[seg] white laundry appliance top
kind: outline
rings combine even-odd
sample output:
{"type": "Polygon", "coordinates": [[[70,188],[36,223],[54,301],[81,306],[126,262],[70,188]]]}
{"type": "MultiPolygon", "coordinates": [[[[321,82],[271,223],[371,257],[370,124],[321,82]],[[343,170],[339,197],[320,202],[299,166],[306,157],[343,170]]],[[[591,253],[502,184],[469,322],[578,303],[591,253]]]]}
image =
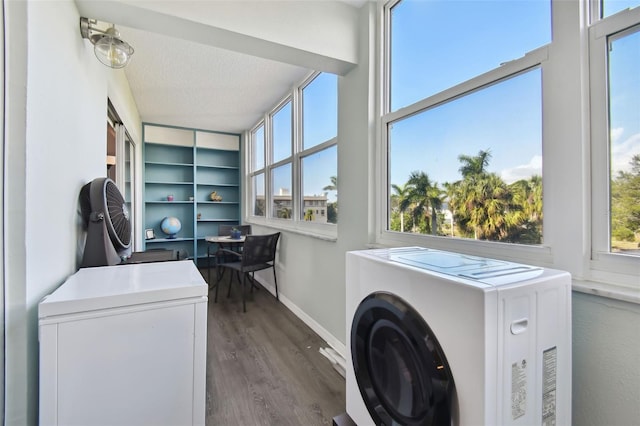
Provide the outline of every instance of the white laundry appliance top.
{"type": "Polygon", "coordinates": [[[137,305],[172,300],[206,296],[209,288],[192,260],[177,261],[84,268],[72,275],[56,290],[41,301],[39,305],[39,317],[43,318],[58,315],[137,305]]]}
{"type": "Polygon", "coordinates": [[[511,284],[541,276],[544,272],[543,268],[511,262],[468,255],[420,247],[403,247],[377,250],[368,250],[374,255],[383,259],[421,269],[464,279],[469,279],[492,287],[511,284]]]}

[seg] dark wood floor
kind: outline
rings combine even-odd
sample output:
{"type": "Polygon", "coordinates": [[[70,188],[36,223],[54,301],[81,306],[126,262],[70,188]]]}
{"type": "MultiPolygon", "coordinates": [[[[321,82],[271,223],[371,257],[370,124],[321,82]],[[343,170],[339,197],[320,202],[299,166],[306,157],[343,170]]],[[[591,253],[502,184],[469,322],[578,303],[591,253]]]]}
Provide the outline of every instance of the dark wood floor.
{"type": "Polygon", "coordinates": [[[209,293],[207,360],[207,407],[206,424],[210,426],[305,425],[330,425],[333,417],[345,411],[345,381],[333,368],[328,360],[319,352],[319,348],[328,346],[323,340],[263,288],[253,292],[253,300],[247,299],[247,313],[242,312],[240,287],[235,280],[230,299],[226,298],[227,282],[222,283],[218,303],[214,303],[214,289],[209,293]]]}

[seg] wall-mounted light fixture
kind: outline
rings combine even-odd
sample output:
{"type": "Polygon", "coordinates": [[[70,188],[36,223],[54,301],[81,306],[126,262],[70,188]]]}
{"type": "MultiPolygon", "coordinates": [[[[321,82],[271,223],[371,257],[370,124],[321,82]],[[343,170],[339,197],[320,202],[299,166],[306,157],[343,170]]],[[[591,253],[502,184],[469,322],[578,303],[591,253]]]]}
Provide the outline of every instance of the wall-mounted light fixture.
{"type": "Polygon", "coordinates": [[[135,50],[126,42],[120,39],[120,35],[113,24],[105,30],[100,29],[96,27],[97,21],[92,19],[80,17],[80,29],[82,37],[90,40],[94,47],[94,52],[99,61],[105,65],[117,69],[125,67],[129,62],[135,50]]]}

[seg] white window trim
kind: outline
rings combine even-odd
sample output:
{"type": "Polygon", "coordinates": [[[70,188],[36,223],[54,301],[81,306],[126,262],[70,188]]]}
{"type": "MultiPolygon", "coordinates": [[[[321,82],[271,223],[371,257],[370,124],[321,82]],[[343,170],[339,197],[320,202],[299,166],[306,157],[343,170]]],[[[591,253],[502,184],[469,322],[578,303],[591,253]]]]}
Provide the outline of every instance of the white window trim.
{"type": "MultiPolygon", "coordinates": [[[[412,245],[427,246],[432,248],[499,258],[530,263],[534,260],[537,265],[552,266],[552,252],[548,246],[532,246],[455,238],[391,231],[386,228],[389,215],[388,196],[388,137],[387,126],[396,120],[410,116],[452,101],[538,67],[544,68],[549,56],[549,44],[529,52],[523,57],[507,62],[496,68],[410,105],[382,115],[379,125],[379,132],[382,144],[378,152],[380,174],[381,178],[378,185],[378,212],[376,220],[377,237],[375,242],[384,246],[412,245]]],[[[381,67],[385,72],[380,75],[388,75],[389,63],[389,33],[382,30],[384,39],[382,42],[384,55],[381,67]]],[[[388,81],[386,77],[382,77],[380,82],[383,112],[389,109],[388,81]]],[[[384,7],[382,22],[389,23],[390,10],[397,0],[384,7]]]]}
{"type": "Polygon", "coordinates": [[[624,292],[626,287],[638,289],[640,278],[640,257],[610,253],[609,180],[609,154],[610,138],[609,131],[607,62],[609,37],[617,38],[630,28],[640,26],[640,6],[634,9],[623,11],[596,22],[589,28],[589,43],[591,100],[590,105],[591,121],[591,204],[592,218],[591,225],[592,241],[590,266],[591,278],[596,281],[600,281],[622,287],[619,291],[624,292]]]}
{"type": "Polygon", "coordinates": [[[245,223],[274,228],[329,241],[337,241],[337,224],[308,222],[301,219],[302,193],[302,176],[301,163],[302,159],[338,143],[337,136],[303,151],[302,130],[302,110],[301,106],[302,92],[321,72],[312,72],[301,81],[247,133],[248,146],[245,162],[247,172],[244,177],[245,184],[248,189],[245,200],[244,219],[245,223]],[[273,189],[271,182],[272,170],[278,167],[290,163],[292,171],[292,218],[287,220],[271,216],[272,208],[273,189]],[[289,157],[273,162],[273,138],[271,126],[271,120],[289,101],[291,102],[292,120],[292,153],[289,157]],[[265,145],[265,167],[251,172],[251,159],[253,155],[251,142],[253,134],[261,125],[264,125],[265,145]],[[252,177],[264,172],[265,186],[265,217],[253,215],[253,194],[252,177]]]}
{"type": "MultiPolygon", "coordinates": [[[[590,174],[598,168],[592,163],[598,155],[592,151],[591,132],[589,101],[594,102],[589,85],[589,31],[581,31],[588,28],[589,12],[597,18],[599,7],[598,0],[584,0],[574,2],[552,1],[553,34],[571,32],[569,42],[565,37],[560,45],[555,41],[499,68],[394,112],[389,112],[387,88],[388,62],[388,37],[389,9],[397,0],[378,6],[378,21],[381,28],[378,39],[378,79],[376,87],[380,92],[378,98],[377,138],[378,142],[376,151],[378,171],[375,178],[377,196],[375,222],[376,235],[372,247],[409,245],[416,245],[502,259],[567,270],[572,274],[574,290],[640,304],[640,257],[597,252],[597,256],[591,256],[590,249],[596,219],[592,218],[591,206],[603,200],[593,196],[595,176],[590,174]],[[530,60],[539,63],[543,71],[543,142],[545,194],[545,234],[543,246],[529,246],[386,231],[388,213],[387,124],[407,114],[415,113],[470,91],[484,78],[491,80],[501,73],[506,76],[523,71],[522,63],[530,60]],[[560,73],[568,63],[562,56],[580,55],[582,111],[571,116],[572,121],[579,115],[581,121],[580,151],[571,167],[583,170],[579,189],[574,181],[568,183],[571,190],[585,192],[578,197],[582,202],[574,207],[579,211],[571,214],[571,219],[578,222],[568,230],[564,229],[565,221],[553,216],[548,210],[553,205],[555,209],[563,192],[552,184],[564,175],[558,171],[566,157],[567,147],[554,146],[552,139],[564,137],[578,138],[575,120],[571,124],[574,130],[558,132],[558,119],[553,117],[561,113],[549,88],[559,80],[560,73]],[[580,15],[580,25],[575,24],[580,15]]],[[[628,22],[627,27],[637,23],[640,7],[627,11],[623,11],[595,24],[591,32],[598,34],[607,32],[613,18],[628,22]]],[[[578,89],[574,87],[571,92],[573,97],[578,89]]],[[[571,150],[577,145],[573,141],[571,150]]]]}

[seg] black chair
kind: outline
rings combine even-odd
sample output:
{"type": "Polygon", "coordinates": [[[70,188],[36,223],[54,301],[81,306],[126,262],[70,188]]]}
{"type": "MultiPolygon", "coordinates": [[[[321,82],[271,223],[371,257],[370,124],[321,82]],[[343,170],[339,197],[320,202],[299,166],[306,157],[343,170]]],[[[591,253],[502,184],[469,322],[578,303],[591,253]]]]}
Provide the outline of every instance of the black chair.
{"type": "MultiPolygon", "coordinates": [[[[212,243],[207,245],[208,280],[209,285],[211,289],[211,274],[212,264],[211,259],[213,256],[217,256],[217,251],[220,249],[227,247],[234,251],[238,252],[242,252],[242,244],[231,241],[223,245],[218,243],[219,248],[214,252],[212,250],[212,243]]],[[[242,236],[250,235],[252,231],[251,225],[226,225],[222,224],[218,226],[218,236],[230,236],[233,229],[239,229],[242,236]]],[[[217,257],[217,262],[220,262],[224,258],[217,257]]],[[[219,282],[220,278],[218,275],[217,279],[219,282]]]]}
{"type": "MultiPolygon", "coordinates": [[[[264,235],[247,235],[241,253],[226,249],[220,249],[216,255],[234,257],[236,261],[228,262],[217,262],[217,276],[219,281],[225,268],[235,272],[241,285],[243,308],[243,312],[246,312],[245,284],[248,276],[250,280],[251,290],[252,292],[255,285],[254,280],[254,272],[272,267],[277,301],[279,299],[275,266],[275,260],[277,244],[280,236],[280,232],[264,235]],[[240,280],[240,274],[244,276],[240,280]]],[[[227,297],[230,297],[231,287],[233,280],[233,272],[230,281],[227,297]]],[[[214,301],[217,302],[219,284],[216,288],[214,301]]]]}

